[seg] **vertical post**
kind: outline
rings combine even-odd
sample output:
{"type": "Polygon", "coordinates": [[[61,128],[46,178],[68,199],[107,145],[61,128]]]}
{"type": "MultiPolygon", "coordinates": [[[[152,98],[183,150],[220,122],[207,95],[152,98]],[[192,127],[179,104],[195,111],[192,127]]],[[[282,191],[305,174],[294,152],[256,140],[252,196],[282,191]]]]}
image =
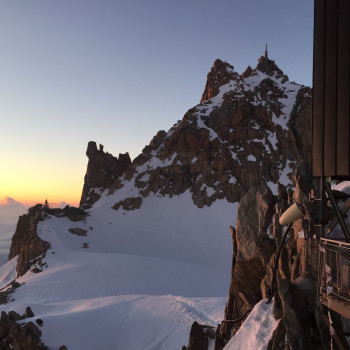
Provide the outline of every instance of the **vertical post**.
{"type": "Polygon", "coordinates": [[[318,239],[323,237],[324,235],[324,224],[326,221],[325,217],[326,213],[326,205],[324,188],[325,178],[323,177],[316,177],[316,215],[314,223],[315,231],[316,236],[318,239]]]}

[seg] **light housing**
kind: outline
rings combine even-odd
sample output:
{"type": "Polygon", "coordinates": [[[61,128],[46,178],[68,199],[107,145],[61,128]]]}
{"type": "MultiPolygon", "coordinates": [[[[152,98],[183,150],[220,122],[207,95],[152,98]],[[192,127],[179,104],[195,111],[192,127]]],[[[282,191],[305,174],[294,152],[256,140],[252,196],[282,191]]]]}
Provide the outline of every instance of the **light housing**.
{"type": "Polygon", "coordinates": [[[289,224],[297,220],[302,218],[304,215],[303,209],[301,204],[298,202],[296,202],[288,208],[282,215],[279,220],[280,225],[284,226],[289,224]]]}

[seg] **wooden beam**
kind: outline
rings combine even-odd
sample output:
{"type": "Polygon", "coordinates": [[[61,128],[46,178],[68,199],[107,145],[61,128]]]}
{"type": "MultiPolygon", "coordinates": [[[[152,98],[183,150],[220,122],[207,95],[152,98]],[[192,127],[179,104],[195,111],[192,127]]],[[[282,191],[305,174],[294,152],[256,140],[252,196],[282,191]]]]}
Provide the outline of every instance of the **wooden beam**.
{"type": "Polygon", "coordinates": [[[321,300],[322,304],[348,319],[350,319],[350,303],[345,301],[343,302],[331,296],[324,293],[321,293],[321,300]]]}

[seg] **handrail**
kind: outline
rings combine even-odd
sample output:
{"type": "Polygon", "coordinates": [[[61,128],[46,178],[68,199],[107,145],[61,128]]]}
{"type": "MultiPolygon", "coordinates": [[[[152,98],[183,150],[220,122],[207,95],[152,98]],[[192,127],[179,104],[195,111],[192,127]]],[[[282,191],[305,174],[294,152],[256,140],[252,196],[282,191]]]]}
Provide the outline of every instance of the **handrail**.
{"type": "Polygon", "coordinates": [[[343,299],[347,302],[350,302],[350,244],[345,242],[321,238],[319,252],[320,250],[319,280],[320,292],[328,296],[332,296],[343,299]]]}
{"type": "Polygon", "coordinates": [[[321,238],[320,240],[322,241],[335,243],[337,245],[346,246],[350,248],[350,243],[338,240],[325,238],[321,238]]]}

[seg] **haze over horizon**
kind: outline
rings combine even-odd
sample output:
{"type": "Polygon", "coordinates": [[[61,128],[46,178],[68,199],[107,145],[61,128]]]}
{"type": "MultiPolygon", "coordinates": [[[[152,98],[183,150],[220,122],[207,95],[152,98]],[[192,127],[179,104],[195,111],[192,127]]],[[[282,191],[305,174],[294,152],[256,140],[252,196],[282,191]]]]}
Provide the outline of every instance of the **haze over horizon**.
{"type": "Polygon", "coordinates": [[[230,62],[240,74],[249,65],[255,67],[267,44],[269,55],[291,80],[311,86],[312,69],[313,1],[250,0],[243,3],[239,1],[172,1],[84,1],[84,6],[78,1],[34,1],[1,2],[0,42],[3,49],[1,56],[0,111],[3,133],[0,141],[2,164],[0,176],[0,203],[7,196],[25,204],[43,202],[46,198],[52,202],[65,201],[76,206],[80,199],[87,162],[85,154],[88,141],[93,140],[104,145],[106,151],[115,155],[128,152],[133,160],[160,129],[167,130],[192,107],[198,104],[206,82],[206,76],[216,58],[230,62]]]}

